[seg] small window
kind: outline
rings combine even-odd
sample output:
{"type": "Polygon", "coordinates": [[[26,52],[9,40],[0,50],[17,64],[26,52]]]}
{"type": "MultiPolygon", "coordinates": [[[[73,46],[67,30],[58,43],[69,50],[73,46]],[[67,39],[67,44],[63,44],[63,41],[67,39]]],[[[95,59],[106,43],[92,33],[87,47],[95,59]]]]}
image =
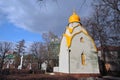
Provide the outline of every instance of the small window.
{"type": "Polygon", "coordinates": [[[84,40],[82,36],[80,39],[80,42],[84,42],[84,40]]]}

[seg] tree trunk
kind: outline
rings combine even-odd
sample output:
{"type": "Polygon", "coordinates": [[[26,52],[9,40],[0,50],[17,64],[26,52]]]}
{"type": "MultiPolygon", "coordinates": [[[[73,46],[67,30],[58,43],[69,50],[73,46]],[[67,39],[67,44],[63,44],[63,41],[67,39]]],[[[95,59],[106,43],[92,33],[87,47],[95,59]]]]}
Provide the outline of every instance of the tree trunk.
{"type": "Polygon", "coordinates": [[[2,70],[4,63],[3,65],[5,57],[5,51],[2,57],[0,69],[0,74],[2,74],[2,70]]]}
{"type": "Polygon", "coordinates": [[[5,54],[4,52],[2,59],[0,69],[2,69],[4,61],[5,55],[5,54]]]}

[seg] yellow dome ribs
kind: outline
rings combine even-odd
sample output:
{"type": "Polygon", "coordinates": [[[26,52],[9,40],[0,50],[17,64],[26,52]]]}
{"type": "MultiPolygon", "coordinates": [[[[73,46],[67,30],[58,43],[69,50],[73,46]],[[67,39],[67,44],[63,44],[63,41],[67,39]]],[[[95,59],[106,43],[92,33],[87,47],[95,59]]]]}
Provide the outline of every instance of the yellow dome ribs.
{"type": "Polygon", "coordinates": [[[71,35],[73,31],[76,27],[80,26],[81,25],[79,24],[73,27],[69,27],[69,26],[65,28],[70,32],[71,35]]]}
{"type": "Polygon", "coordinates": [[[71,41],[72,37],[67,34],[63,34],[63,36],[65,36],[68,49],[71,45],[71,41]]]}
{"type": "Polygon", "coordinates": [[[67,31],[68,29],[71,35],[72,33],[74,28],[70,27],[72,28],[68,27],[67,26],[67,31]]]}

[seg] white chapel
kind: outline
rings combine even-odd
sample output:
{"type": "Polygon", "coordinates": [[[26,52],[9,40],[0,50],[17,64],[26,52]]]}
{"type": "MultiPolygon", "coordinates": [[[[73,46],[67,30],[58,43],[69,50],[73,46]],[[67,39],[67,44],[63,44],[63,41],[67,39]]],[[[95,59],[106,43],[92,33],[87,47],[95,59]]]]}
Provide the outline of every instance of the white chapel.
{"type": "Polygon", "coordinates": [[[87,74],[99,74],[99,69],[98,62],[97,51],[96,46],[93,39],[92,38],[86,30],[82,25],[80,22],[80,18],[74,11],[73,13],[69,18],[69,22],[67,27],[66,28],[65,33],[64,31],[63,36],[60,44],[59,61],[59,65],[58,72],[63,73],[79,74],[83,73],[82,74],[86,73],[87,74]]]}

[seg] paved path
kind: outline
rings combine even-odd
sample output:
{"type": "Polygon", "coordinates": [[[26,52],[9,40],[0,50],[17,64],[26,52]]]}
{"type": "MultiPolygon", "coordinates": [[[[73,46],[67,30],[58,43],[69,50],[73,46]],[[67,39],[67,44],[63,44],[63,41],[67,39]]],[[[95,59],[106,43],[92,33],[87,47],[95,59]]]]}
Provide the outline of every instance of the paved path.
{"type": "Polygon", "coordinates": [[[108,80],[106,79],[111,80],[120,80],[120,77],[108,76],[103,76],[103,79],[105,79],[108,80]]]}

